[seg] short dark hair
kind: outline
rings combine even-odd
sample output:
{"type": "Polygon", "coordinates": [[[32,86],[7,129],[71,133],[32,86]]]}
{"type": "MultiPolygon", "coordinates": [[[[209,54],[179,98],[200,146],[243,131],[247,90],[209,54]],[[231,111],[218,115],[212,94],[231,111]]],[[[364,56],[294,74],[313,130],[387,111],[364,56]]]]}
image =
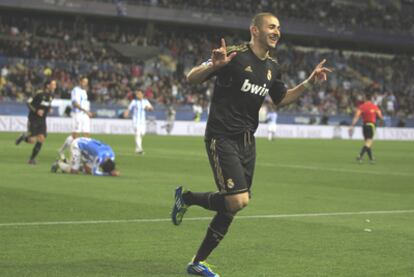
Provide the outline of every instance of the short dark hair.
{"type": "Polygon", "coordinates": [[[80,82],[84,79],[88,79],[88,76],[84,75],[80,75],[78,78],[79,83],[80,82]]]}
{"type": "Polygon", "coordinates": [[[374,93],[371,91],[367,91],[365,94],[365,98],[368,100],[372,100],[374,93]]]}
{"type": "Polygon", "coordinates": [[[115,168],[115,163],[112,159],[108,158],[101,164],[101,166],[104,172],[108,173],[112,172],[115,168]]]}
{"type": "Polygon", "coordinates": [[[56,80],[52,79],[47,79],[44,83],[44,88],[46,89],[51,83],[52,82],[56,80]]]}
{"type": "Polygon", "coordinates": [[[263,18],[269,16],[276,17],[273,13],[267,12],[262,12],[257,14],[252,18],[250,26],[252,27],[253,26],[260,27],[263,23],[263,18]]]}

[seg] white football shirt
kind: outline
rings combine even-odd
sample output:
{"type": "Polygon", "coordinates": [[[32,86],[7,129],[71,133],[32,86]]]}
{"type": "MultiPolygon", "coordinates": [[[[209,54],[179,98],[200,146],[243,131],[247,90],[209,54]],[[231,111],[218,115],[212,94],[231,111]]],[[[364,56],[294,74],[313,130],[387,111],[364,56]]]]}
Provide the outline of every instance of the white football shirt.
{"type": "Polygon", "coordinates": [[[132,117],[134,125],[145,125],[146,115],[146,108],[151,108],[152,106],[148,100],[147,99],[137,100],[139,99],[134,99],[130,104],[128,108],[128,110],[132,113],[132,117]]]}
{"type": "MultiPolygon", "coordinates": [[[[71,101],[73,106],[73,103],[76,102],[84,109],[88,111],[90,110],[90,106],[86,90],[85,90],[78,86],[77,86],[73,88],[71,92],[71,101]]],[[[80,110],[72,106],[72,110],[72,112],[76,113],[83,112],[80,110]]]]}

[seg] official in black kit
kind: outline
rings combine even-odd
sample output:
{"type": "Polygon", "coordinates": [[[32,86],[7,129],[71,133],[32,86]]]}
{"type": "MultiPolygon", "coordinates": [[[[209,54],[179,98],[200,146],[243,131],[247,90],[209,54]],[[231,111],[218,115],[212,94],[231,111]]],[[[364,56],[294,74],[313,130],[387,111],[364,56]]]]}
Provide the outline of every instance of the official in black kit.
{"type": "Polygon", "coordinates": [[[38,92],[33,98],[28,99],[27,105],[29,109],[28,122],[28,131],[19,136],[16,140],[16,145],[18,145],[23,141],[30,144],[36,143],[33,148],[32,153],[28,162],[30,164],[36,164],[36,157],[40,151],[47,135],[47,131],[46,118],[51,109],[52,102],[53,98],[53,94],[56,88],[57,84],[56,80],[47,80],[44,85],[43,91],[38,92]]]}
{"type": "Polygon", "coordinates": [[[175,190],[175,201],[172,212],[172,220],[175,225],[179,225],[185,213],[189,206],[196,205],[216,212],[205,237],[195,256],[187,267],[187,272],[192,275],[209,276],[217,276],[205,262],[208,256],[224,237],[236,213],[245,207],[249,201],[255,165],[256,154],[254,134],[258,126],[258,117],[259,109],[268,93],[275,105],[286,105],[296,100],[306,89],[311,87],[318,81],[323,81],[327,79],[328,68],[323,67],[325,60],[318,64],[306,80],[294,88],[288,89],[281,79],[281,70],[276,60],[269,55],[269,50],[274,49],[281,35],[279,20],[272,13],[259,13],[253,17],[250,27],[251,41],[237,46],[226,47],[224,39],[221,40],[221,47],[212,51],[211,59],[199,66],[194,67],[187,75],[188,82],[195,84],[201,83],[215,76],[215,84],[205,136],[206,149],[214,176],[218,191],[199,193],[189,191],[180,186],[175,190]]]}

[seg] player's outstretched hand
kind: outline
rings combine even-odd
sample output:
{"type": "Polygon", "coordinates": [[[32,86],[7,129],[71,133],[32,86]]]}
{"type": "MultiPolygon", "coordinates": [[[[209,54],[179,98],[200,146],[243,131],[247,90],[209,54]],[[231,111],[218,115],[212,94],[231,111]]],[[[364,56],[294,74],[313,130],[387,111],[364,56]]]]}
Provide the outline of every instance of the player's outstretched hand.
{"type": "Polygon", "coordinates": [[[116,170],[112,170],[110,174],[112,176],[117,177],[115,176],[120,176],[120,171],[116,170]]]}
{"type": "Polygon", "coordinates": [[[222,38],[221,41],[221,47],[216,49],[213,49],[211,57],[211,60],[213,64],[213,66],[217,67],[221,67],[229,63],[234,57],[234,56],[238,53],[234,52],[229,55],[227,55],[227,49],[226,44],[224,38],[222,38]]]}
{"type": "Polygon", "coordinates": [[[327,80],[327,74],[332,72],[332,70],[328,68],[323,66],[326,62],[326,59],[323,59],[315,68],[311,74],[310,75],[308,79],[310,83],[314,84],[318,82],[322,82],[327,80]]]}
{"type": "Polygon", "coordinates": [[[352,138],[354,133],[354,127],[352,126],[350,126],[348,130],[348,134],[350,138],[352,138]]]}
{"type": "Polygon", "coordinates": [[[87,114],[90,118],[96,117],[96,112],[92,112],[88,111],[87,114]]]}

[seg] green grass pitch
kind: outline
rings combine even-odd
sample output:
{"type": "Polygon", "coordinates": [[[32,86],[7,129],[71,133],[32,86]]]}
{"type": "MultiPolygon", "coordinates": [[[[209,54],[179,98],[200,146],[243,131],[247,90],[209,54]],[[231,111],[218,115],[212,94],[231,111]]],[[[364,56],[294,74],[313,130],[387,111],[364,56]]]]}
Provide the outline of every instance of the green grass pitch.
{"type": "MultiPolygon", "coordinates": [[[[15,133],[0,133],[0,276],[138,276],[153,277],[186,276],[185,269],[203,238],[212,213],[197,207],[190,208],[181,226],[173,226],[169,220],[174,188],[181,183],[195,191],[215,191],[212,174],[205,153],[203,139],[199,137],[146,136],[144,142],[146,156],[136,156],[133,152],[133,136],[99,135],[95,137],[111,145],[117,155],[117,165],[122,175],[118,178],[55,174],[49,172],[57,150],[66,136],[62,134],[50,134],[38,158],[38,164],[34,166],[26,164],[33,145],[14,146],[15,133]]],[[[322,276],[414,276],[414,142],[375,142],[374,150],[377,160],[376,164],[356,164],[355,158],[361,147],[362,141],[278,139],[272,142],[257,138],[257,162],[251,203],[236,218],[228,234],[208,261],[216,266],[216,271],[225,277],[322,276]]]]}

